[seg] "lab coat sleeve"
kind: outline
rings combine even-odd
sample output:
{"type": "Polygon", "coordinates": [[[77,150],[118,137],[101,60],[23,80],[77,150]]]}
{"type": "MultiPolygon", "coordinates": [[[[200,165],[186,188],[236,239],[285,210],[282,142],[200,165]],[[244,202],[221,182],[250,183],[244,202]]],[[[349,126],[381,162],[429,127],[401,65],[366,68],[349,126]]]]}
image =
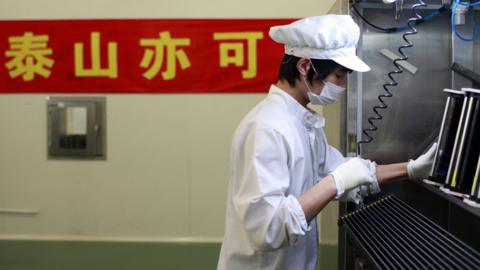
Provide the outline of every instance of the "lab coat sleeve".
{"type": "Polygon", "coordinates": [[[296,197],[286,194],[288,188],[291,182],[288,167],[289,156],[290,150],[288,144],[282,135],[276,131],[259,123],[251,123],[244,137],[243,143],[240,143],[234,158],[234,178],[237,183],[233,191],[233,197],[234,209],[242,222],[252,246],[256,250],[266,251],[275,250],[294,243],[310,229],[307,222],[302,208],[296,197]]]}
{"type": "Polygon", "coordinates": [[[329,174],[333,171],[340,165],[347,161],[348,159],[343,156],[337,149],[327,144],[325,153],[326,155],[324,161],[325,159],[325,166],[324,170],[325,172],[325,176],[329,174]]]}

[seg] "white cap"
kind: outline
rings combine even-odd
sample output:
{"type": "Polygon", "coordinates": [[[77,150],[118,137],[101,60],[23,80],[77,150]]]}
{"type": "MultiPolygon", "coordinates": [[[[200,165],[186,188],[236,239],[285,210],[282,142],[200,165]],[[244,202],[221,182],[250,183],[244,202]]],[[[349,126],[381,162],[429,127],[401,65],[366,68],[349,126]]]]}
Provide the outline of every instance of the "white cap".
{"type": "Polygon", "coordinates": [[[304,58],[323,59],[330,59],[349,69],[361,72],[365,72],[370,70],[369,66],[356,56],[356,47],[360,35],[360,31],[358,26],[349,15],[325,15],[321,16],[309,17],[294,22],[288,25],[276,26],[270,28],[269,34],[272,39],[278,43],[285,44],[285,53],[291,55],[304,58]]]}

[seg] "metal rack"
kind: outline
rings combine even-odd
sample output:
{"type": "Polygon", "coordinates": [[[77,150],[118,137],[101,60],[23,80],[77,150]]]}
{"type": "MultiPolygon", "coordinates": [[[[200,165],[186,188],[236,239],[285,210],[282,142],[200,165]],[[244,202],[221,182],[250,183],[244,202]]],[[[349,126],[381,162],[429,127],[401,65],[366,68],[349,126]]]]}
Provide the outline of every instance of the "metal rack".
{"type": "Polygon", "coordinates": [[[393,195],[387,195],[368,204],[364,207],[349,213],[340,218],[339,223],[346,228],[349,235],[363,254],[369,261],[370,265],[377,269],[478,269],[480,265],[480,253],[470,247],[393,195]]]}
{"type": "Polygon", "coordinates": [[[441,197],[446,200],[464,210],[468,212],[472,215],[477,217],[480,218],[480,208],[474,207],[467,204],[460,198],[446,193],[440,190],[438,186],[427,184],[422,181],[414,182],[414,183],[420,186],[438,196],[441,197]]]}

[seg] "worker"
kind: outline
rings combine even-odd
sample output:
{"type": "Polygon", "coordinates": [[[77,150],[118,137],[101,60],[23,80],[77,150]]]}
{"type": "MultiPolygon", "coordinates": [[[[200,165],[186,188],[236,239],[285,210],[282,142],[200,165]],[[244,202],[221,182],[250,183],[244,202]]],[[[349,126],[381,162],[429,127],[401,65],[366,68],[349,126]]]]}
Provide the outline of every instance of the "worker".
{"type": "Polygon", "coordinates": [[[340,152],[328,144],[323,129],[326,120],[306,106],[310,104],[326,105],[335,102],[345,89],[347,74],[352,71],[365,72],[371,69],[354,53],[359,39],[359,27],[349,15],[325,15],[302,19],[287,25],[271,27],[269,34],[274,41],[285,45],[285,54],[281,63],[277,83],[271,86],[267,97],[249,112],[240,123],[234,134],[231,150],[231,168],[227,200],[225,232],[218,263],[218,270],[278,269],[301,270],[316,270],[319,251],[316,216],[332,199],[345,198],[353,199],[360,194],[364,196],[379,191],[379,185],[409,176],[410,178],[426,176],[433,161],[434,147],[415,161],[377,166],[375,162],[359,158],[345,159],[340,152]]]}

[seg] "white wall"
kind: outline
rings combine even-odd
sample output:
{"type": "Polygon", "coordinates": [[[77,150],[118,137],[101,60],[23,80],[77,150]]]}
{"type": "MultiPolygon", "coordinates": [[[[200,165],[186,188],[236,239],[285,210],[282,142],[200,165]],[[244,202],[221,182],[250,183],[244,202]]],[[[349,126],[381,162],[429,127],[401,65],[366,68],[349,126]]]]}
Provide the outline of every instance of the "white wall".
{"type": "MultiPolygon", "coordinates": [[[[229,146],[234,129],[245,113],[263,98],[265,94],[195,95],[107,95],[107,161],[47,161],[46,156],[46,95],[0,95],[0,209],[14,209],[39,210],[37,215],[0,214],[0,238],[51,238],[164,240],[219,241],[223,235],[225,205],[229,166],[229,146]]],[[[147,18],[293,18],[323,14],[330,10],[335,1],[319,0],[234,1],[218,0],[213,1],[177,0],[172,2],[153,0],[81,0],[0,0],[0,19],[147,18]]],[[[336,208],[332,206],[324,212],[322,223],[326,224],[322,231],[327,241],[334,242],[336,238],[336,208]]],[[[326,132],[338,143],[338,105],[325,111],[332,116],[326,132]]]]}
{"type": "Polygon", "coordinates": [[[324,14],[330,10],[335,0],[266,0],[262,1],[248,0],[239,1],[225,0],[177,0],[173,1],[159,0],[0,0],[0,19],[37,18],[64,18],[68,19],[77,18],[297,18],[324,14]]]}

